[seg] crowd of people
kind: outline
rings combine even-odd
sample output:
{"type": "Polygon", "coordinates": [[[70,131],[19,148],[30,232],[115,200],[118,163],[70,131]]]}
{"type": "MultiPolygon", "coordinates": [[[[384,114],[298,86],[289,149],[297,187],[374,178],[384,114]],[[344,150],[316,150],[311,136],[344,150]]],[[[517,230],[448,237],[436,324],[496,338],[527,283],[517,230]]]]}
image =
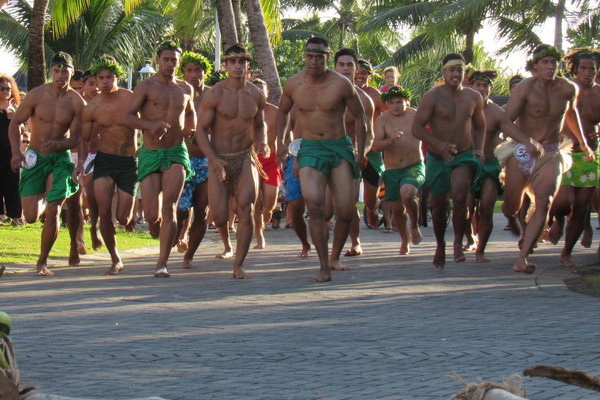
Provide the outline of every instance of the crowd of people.
{"type": "Polygon", "coordinates": [[[279,105],[267,103],[267,83],[250,75],[251,54],[241,45],[232,45],[224,51],[223,66],[227,77],[210,88],[203,82],[213,67],[203,55],[182,51],[175,42],[164,42],[156,51],[157,74],[137,84],[133,92],[117,86],[124,72],[112,55],[101,56],[85,73],[75,70],[71,56],[61,51],[53,57],[50,68],[51,82],[34,89],[21,98],[13,78],[0,74],[0,210],[15,226],[43,219],[40,255],[37,262],[37,275],[52,276],[47,257],[58,235],[63,208],[71,239],[69,265],[78,265],[85,250],[82,232],[87,214],[94,250],[105,245],[112,259],[107,274],[117,274],[125,268],[117,247],[114,224],[133,227],[135,206],[141,207],[151,235],[160,241],[160,250],[153,276],[169,277],[168,260],[174,246],[184,253],[183,268],[194,268],[193,259],[211,222],[218,228],[225,248],[221,258],[233,258],[233,278],[247,278],[243,264],[254,236],[257,250],[267,247],[264,232],[282,195],[286,199],[286,223],[291,224],[301,243],[300,258],[307,258],[314,247],[320,263],[315,282],[331,281],[332,270],[345,270],[340,256],[349,236],[351,244],[346,256],[361,256],[360,217],[357,206],[362,186],[367,227],[379,226],[381,208],[388,227],[399,231],[401,256],[423,241],[419,226],[419,201],[429,199],[436,244],[433,265],[443,269],[446,259],[445,233],[452,200],[453,261],[464,262],[466,249],[474,249],[476,262],[486,263],[485,249],[493,230],[493,208],[500,194],[504,193],[503,211],[510,229],[519,239],[520,252],[513,268],[515,272],[534,273],[536,266],[527,259],[539,240],[557,242],[566,229],[565,243],[559,259],[566,267],[575,268],[570,253],[583,232],[583,245],[591,245],[590,211],[600,180],[600,156],[597,152],[600,117],[600,51],[588,48],[574,49],[563,58],[570,80],[557,75],[563,56],[551,45],[539,45],[527,63],[531,77],[514,76],[510,81],[510,98],[504,108],[489,99],[498,73],[469,67],[460,53],[447,54],[440,63],[441,79],[422,97],[417,108],[411,107],[411,90],[399,85],[400,73],[394,66],[384,69],[385,87],[371,87],[372,65],[347,47],[333,54],[326,39],[314,37],[306,42],[304,53],[305,68],[286,81],[279,105]],[[228,235],[237,220],[235,253],[228,235]],[[333,243],[329,250],[329,233],[333,218],[333,243]]]}

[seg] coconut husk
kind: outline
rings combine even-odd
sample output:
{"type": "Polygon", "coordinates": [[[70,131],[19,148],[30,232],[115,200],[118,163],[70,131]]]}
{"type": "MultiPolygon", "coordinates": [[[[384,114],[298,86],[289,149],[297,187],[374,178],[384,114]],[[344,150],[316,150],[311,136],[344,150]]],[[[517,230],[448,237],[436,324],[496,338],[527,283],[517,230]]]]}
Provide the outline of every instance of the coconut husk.
{"type": "MultiPolygon", "coordinates": [[[[463,385],[464,389],[460,391],[451,398],[451,400],[494,400],[485,394],[494,389],[499,389],[514,395],[518,396],[517,399],[525,399],[527,395],[522,383],[522,377],[518,374],[511,375],[505,379],[503,383],[494,383],[480,380],[474,383],[467,384],[458,374],[453,373],[449,376],[457,382],[463,385]]],[[[502,397],[495,397],[499,399],[502,397]]]]}

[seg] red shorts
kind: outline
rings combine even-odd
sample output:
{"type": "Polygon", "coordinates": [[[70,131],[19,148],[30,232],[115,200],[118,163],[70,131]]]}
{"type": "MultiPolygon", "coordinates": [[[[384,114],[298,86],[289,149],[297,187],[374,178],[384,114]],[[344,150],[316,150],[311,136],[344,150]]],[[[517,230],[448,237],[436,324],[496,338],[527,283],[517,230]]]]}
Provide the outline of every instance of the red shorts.
{"type": "Polygon", "coordinates": [[[265,183],[274,186],[280,186],[281,182],[281,170],[279,165],[276,160],[276,154],[271,154],[268,158],[264,158],[260,153],[258,157],[264,171],[268,177],[268,179],[261,179],[265,183]]]}

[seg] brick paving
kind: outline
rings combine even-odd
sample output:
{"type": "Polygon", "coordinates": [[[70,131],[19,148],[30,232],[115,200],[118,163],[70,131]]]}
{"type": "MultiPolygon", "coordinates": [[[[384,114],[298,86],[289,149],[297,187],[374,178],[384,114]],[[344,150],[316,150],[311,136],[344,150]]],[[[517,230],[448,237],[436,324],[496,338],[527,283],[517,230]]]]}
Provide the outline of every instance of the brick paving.
{"type": "MultiPolygon", "coordinates": [[[[231,261],[213,258],[222,249],[215,231],[209,231],[196,256],[197,270],[185,271],[180,268],[181,254],[173,253],[170,279],[156,279],[151,276],[158,248],[126,252],[126,270],[117,277],[102,276],[108,255],[85,256],[81,268],[54,268],[55,278],[36,278],[22,266],[10,266],[0,282],[0,307],[14,318],[13,338],[23,379],[44,392],[78,397],[117,398],[156,396],[172,399],[447,399],[461,387],[447,376],[454,371],[470,382],[479,378],[495,381],[538,364],[555,365],[600,375],[600,299],[569,292],[561,280],[570,274],[558,264],[559,247],[542,243],[531,258],[540,268],[532,277],[510,272],[516,254],[516,240],[501,230],[505,221],[498,215],[488,254],[492,264],[476,264],[471,253],[463,265],[449,261],[443,273],[430,266],[434,248],[432,228],[424,228],[424,241],[408,256],[398,256],[399,236],[362,229],[364,256],[344,259],[352,270],[334,273],[332,283],[316,284],[308,282],[317,270],[316,254],[306,261],[295,258],[299,245],[291,229],[267,232],[268,249],[250,251],[246,264],[253,277],[245,281],[231,280],[231,261]]],[[[596,393],[540,378],[524,380],[530,399],[599,399],[596,393]]],[[[574,257],[585,266],[596,264],[595,242],[592,249],[575,248],[574,257]]]]}

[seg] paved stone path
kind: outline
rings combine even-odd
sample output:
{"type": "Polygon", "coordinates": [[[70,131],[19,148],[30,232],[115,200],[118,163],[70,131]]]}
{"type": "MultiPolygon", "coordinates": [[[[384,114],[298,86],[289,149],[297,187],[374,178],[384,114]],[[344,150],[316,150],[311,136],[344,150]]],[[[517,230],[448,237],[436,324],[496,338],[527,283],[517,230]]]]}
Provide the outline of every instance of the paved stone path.
{"type": "MultiPolygon", "coordinates": [[[[304,261],[295,258],[299,245],[291,229],[267,232],[268,249],[251,251],[246,262],[253,278],[242,281],[231,280],[231,262],[213,258],[222,249],[215,231],[210,231],[196,258],[199,268],[190,272],[180,269],[181,255],[174,253],[170,279],[156,279],[151,276],[157,248],[128,252],[124,274],[116,277],[103,276],[107,255],[85,256],[85,265],[77,268],[55,268],[56,277],[43,280],[10,266],[0,282],[0,307],[14,318],[13,340],[24,380],[45,392],[64,395],[119,398],[153,396],[176,399],[445,399],[461,388],[447,376],[454,371],[470,383],[480,377],[493,382],[537,364],[555,365],[600,375],[600,300],[567,291],[562,280],[568,273],[558,264],[559,247],[543,244],[530,259],[541,266],[531,277],[510,272],[516,255],[516,241],[501,229],[505,221],[498,215],[488,254],[494,262],[486,265],[476,264],[472,253],[463,264],[448,263],[443,273],[430,266],[434,248],[431,228],[424,228],[424,243],[414,248],[412,255],[399,257],[397,235],[362,229],[364,256],[345,260],[353,269],[335,273],[331,283],[313,284],[308,281],[317,271],[316,254],[304,261]]],[[[524,380],[531,399],[599,399],[598,394],[541,378],[524,380]]],[[[576,248],[575,257],[587,266],[597,262],[593,249],[576,248]]]]}

